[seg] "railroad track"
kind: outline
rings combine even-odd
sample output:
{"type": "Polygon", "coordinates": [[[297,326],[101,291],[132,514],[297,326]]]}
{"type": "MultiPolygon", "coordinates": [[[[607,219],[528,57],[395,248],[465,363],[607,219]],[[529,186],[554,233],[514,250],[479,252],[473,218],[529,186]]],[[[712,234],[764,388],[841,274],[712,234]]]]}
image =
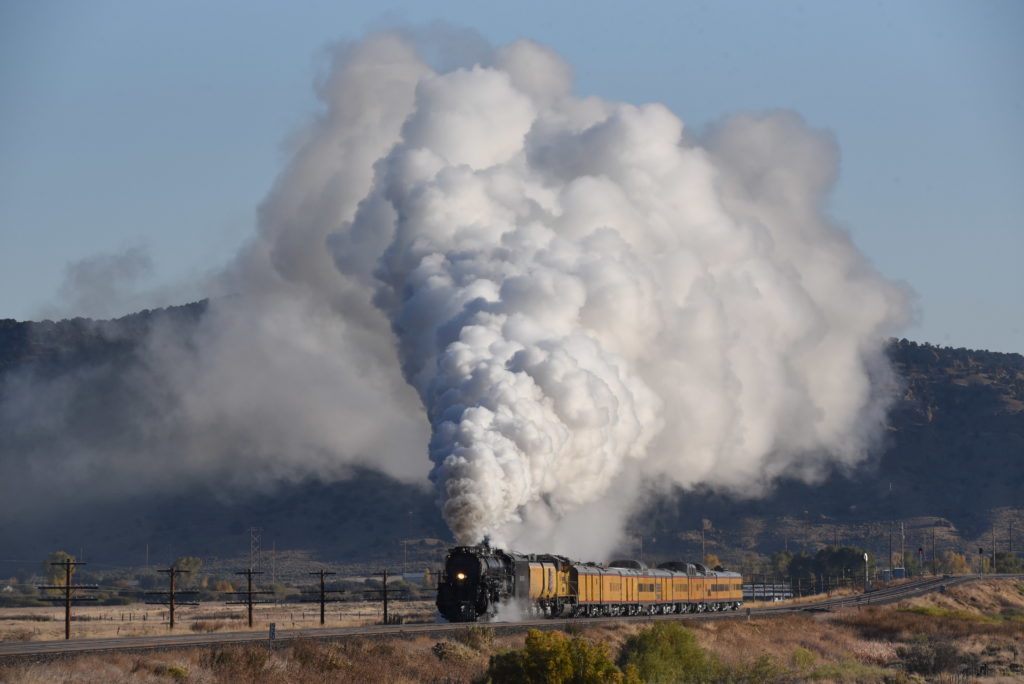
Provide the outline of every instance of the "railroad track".
{"type": "MultiPolygon", "coordinates": [[[[359,637],[368,638],[408,637],[427,634],[441,638],[467,628],[468,624],[432,623],[286,630],[278,630],[274,642],[270,642],[267,632],[240,632],[209,634],[188,634],[157,636],[0,643],[0,665],[18,662],[44,661],[77,655],[111,652],[137,652],[186,648],[207,648],[243,644],[282,644],[299,639],[335,640],[359,637]]],[[[515,632],[527,629],[562,629],[568,624],[592,625],[622,621],[643,622],[657,620],[734,620],[812,612],[824,612],[859,606],[888,604],[980,579],[1024,579],[1024,574],[962,575],[930,578],[883,588],[864,594],[822,600],[803,604],[772,606],[714,613],[606,618],[576,618],[535,620],[511,623],[487,623],[498,632],[515,632]]]]}

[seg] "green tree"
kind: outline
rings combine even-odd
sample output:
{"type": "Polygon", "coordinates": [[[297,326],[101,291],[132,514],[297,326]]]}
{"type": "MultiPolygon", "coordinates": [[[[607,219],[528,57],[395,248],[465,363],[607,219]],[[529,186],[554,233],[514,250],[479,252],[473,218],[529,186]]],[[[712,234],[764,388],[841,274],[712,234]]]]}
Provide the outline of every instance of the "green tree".
{"type": "Polygon", "coordinates": [[[1021,573],[1021,565],[1020,560],[1015,553],[1005,552],[996,552],[995,557],[995,571],[999,573],[1021,573]]]}
{"type": "Polygon", "coordinates": [[[642,681],[654,683],[691,682],[718,682],[724,674],[721,664],[698,644],[694,633],[673,622],[659,622],[628,638],[621,651],[618,665],[628,668],[633,667],[642,681]]]}
{"type": "Polygon", "coordinates": [[[556,631],[544,632],[530,629],[523,649],[502,652],[491,656],[487,673],[487,681],[497,684],[600,684],[608,682],[624,682],[624,676],[611,659],[605,644],[580,638],[569,639],[565,634],[556,631]]]}
{"type": "MultiPolygon", "coordinates": [[[[43,564],[43,572],[47,579],[50,585],[64,586],[67,579],[66,566],[60,565],[69,561],[74,562],[75,558],[64,551],[54,551],[48,555],[43,564]]],[[[75,568],[72,565],[71,572],[73,577],[75,568]]]]}

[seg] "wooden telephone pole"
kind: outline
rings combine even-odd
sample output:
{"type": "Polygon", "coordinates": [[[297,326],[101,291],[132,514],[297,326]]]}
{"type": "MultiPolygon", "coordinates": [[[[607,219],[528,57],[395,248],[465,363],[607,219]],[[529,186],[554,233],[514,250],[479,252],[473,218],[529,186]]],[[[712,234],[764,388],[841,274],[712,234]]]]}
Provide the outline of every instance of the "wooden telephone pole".
{"type": "Polygon", "coordinates": [[[367,593],[380,597],[383,603],[383,618],[384,624],[390,624],[389,611],[389,594],[397,593],[388,590],[388,580],[389,574],[386,569],[379,573],[375,574],[383,576],[382,588],[379,590],[371,590],[367,593]]]}
{"type": "Polygon", "coordinates": [[[228,592],[229,595],[240,596],[239,600],[227,601],[226,604],[231,605],[247,605],[248,613],[248,625],[251,629],[253,625],[253,605],[257,603],[271,603],[267,600],[253,599],[254,595],[264,595],[274,593],[268,590],[253,590],[253,576],[264,573],[249,568],[248,570],[236,572],[237,575],[245,575],[247,578],[247,591],[228,592]],[[245,597],[244,600],[240,597],[245,597]]]}
{"type": "Polygon", "coordinates": [[[92,590],[97,589],[98,585],[72,585],[72,577],[74,568],[79,565],[86,565],[86,562],[77,562],[69,558],[63,561],[50,563],[51,566],[63,566],[65,571],[65,583],[61,585],[44,585],[36,587],[41,590],[62,590],[64,595],[60,597],[43,597],[44,600],[63,602],[65,606],[65,639],[70,640],[71,612],[71,607],[74,602],[98,600],[93,596],[76,596],[75,592],[82,590],[92,590]]]}
{"type": "Polygon", "coordinates": [[[192,590],[177,590],[175,580],[177,576],[182,573],[191,573],[191,570],[181,569],[172,566],[166,569],[157,570],[159,572],[168,574],[169,578],[169,587],[167,592],[146,592],[147,596],[158,597],[162,600],[147,600],[146,603],[152,605],[167,605],[169,609],[169,629],[173,631],[175,623],[175,609],[176,605],[199,605],[197,601],[176,601],[177,596],[194,596],[199,592],[192,590]],[[165,596],[167,600],[163,600],[165,596]]]}
{"type": "Polygon", "coordinates": [[[329,601],[339,601],[340,597],[328,597],[328,594],[339,594],[344,593],[344,590],[326,590],[325,577],[331,575],[337,574],[322,569],[318,571],[309,573],[310,575],[319,576],[319,587],[318,598],[314,599],[303,599],[304,602],[311,602],[318,601],[320,609],[320,623],[323,627],[325,623],[325,604],[329,601]]]}

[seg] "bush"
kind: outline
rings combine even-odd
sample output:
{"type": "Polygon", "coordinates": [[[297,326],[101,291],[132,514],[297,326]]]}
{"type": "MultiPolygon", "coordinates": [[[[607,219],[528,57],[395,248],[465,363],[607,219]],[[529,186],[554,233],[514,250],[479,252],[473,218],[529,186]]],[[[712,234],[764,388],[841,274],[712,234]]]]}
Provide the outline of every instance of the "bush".
{"type": "Polygon", "coordinates": [[[600,684],[608,682],[624,682],[624,676],[611,659],[606,645],[579,638],[570,639],[560,632],[529,631],[524,649],[500,653],[491,657],[487,674],[487,681],[497,684],[600,684]]]}
{"type": "Polygon", "coordinates": [[[809,670],[814,664],[816,659],[813,653],[809,650],[805,648],[796,646],[791,655],[791,662],[794,669],[803,672],[809,670]]]}
{"type": "Polygon", "coordinates": [[[190,627],[191,631],[199,633],[210,633],[221,629],[225,627],[227,623],[220,621],[197,620],[191,623],[190,627]]]}
{"type": "Polygon", "coordinates": [[[98,600],[99,605],[107,606],[130,605],[134,604],[137,600],[135,597],[123,595],[113,595],[102,598],[99,602],[98,600]]]}
{"type": "Polygon", "coordinates": [[[187,680],[189,676],[189,669],[183,665],[172,664],[170,665],[161,665],[153,668],[153,673],[157,675],[166,675],[176,681],[183,681],[187,680]]]}
{"type": "Polygon", "coordinates": [[[976,669],[977,664],[975,658],[968,654],[961,654],[959,650],[949,644],[943,643],[933,643],[926,640],[920,640],[908,647],[899,647],[896,654],[902,659],[904,667],[908,672],[929,675],[962,669],[972,671],[976,669]]]}
{"type": "Polygon", "coordinates": [[[233,681],[255,681],[266,667],[269,656],[266,648],[252,647],[225,647],[214,649],[203,654],[200,658],[200,663],[204,666],[233,681]]]}
{"type": "Polygon", "coordinates": [[[774,659],[767,653],[763,653],[753,660],[732,668],[726,676],[717,675],[716,680],[733,682],[737,684],[760,684],[768,682],[786,681],[788,673],[785,668],[776,663],[774,659]]]}
{"type": "Polygon", "coordinates": [[[306,639],[299,639],[294,642],[291,653],[292,659],[304,669],[316,672],[326,672],[344,669],[348,666],[348,660],[331,646],[306,639]]]}
{"type": "Polygon", "coordinates": [[[443,641],[435,644],[431,650],[438,659],[443,661],[458,662],[469,660],[471,656],[471,651],[464,645],[447,641],[443,641]]]}
{"type": "Polygon", "coordinates": [[[480,651],[485,649],[492,644],[494,637],[494,631],[492,627],[485,625],[476,625],[461,630],[455,635],[455,639],[465,645],[473,649],[480,651]]]}
{"type": "Polygon", "coordinates": [[[667,682],[711,682],[721,680],[723,667],[713,656],[709,656],[698,643],[693,633],[673,622],[659,622],[628,638],[623,646],[619,660],[620,667],[633,666],[643,681],[655,683],[667,682]]]}

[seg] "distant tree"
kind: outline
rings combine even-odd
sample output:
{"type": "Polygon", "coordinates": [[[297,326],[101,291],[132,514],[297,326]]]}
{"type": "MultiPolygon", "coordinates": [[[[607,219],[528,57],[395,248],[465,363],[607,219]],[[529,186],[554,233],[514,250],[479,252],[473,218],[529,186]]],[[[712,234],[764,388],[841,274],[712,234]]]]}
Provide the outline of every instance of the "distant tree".
{"type": "Polygon", "coordinates": [[[180,579],[180,587],[186,587],[198,586],[199,582],[199,572],[203,563],[202,559],[196,557],[184,556],[176,559],[172,566],[184,572],[180,579]]]}
{"type": "Polygon", "coordinates": [[[1020,573],[1022,570],[1020,560],[1015,553],[1005,552],[996,552],[995,557],[995,571],[999,573],[1020,573]]]}
{"type": "Polygon", "coordinates": [[[790,561],[787,571],[785,574],[793,580],[809,579],[813,579],[819,570],[814,558],[808,552],[804,551],[797,555],[793,556],[790,561]]]}
{"type": "Polygon", "coordinates": [[[741,573],[745,576],[749,576],[760,573],[765,564],[764,557],[755,552],[747,552],[743,557],[741,561],[740,568],[741,573]]]}
{"type": "MultiPolygon", "coordinates": [[[[61,565],[54,565],[59,563],[62,564],[68,561],[74,562],[75,558],[64,551],[54,551],[48,555],[46,559],[43,563],[43,572],[47,579],[50,585],[64,586],[67,578],[66,568],[61,565]]],[[[71,571],[73,576],[75,568],[72,566],[71,571]]]]}
{"type": "Polygon", "coordinates": [[[770,558],[770,562],[772,571],[776,576],[784,577],[789,575],[789,566],[794,557],[793,553],[787,550],[774,552],[770,558]]]}
{"type": "Polygon", "coordinates": [[[822,576],[829,577],[857,576],[858,573],[863,575],[864,558],[864,550],[857,547],[841,547],[837,548],[829,546],[820,550],[815,556],[815,571],[822,576]]]}
{"type": "Polygon", "coordinates": [[[948,550],[940,554],[938,565],[941,572],[951,574],[966,574],[970,572],[970,567],[965,557],[961,554],[948,550]]]}
{"type": "Polygon", "coordinates": [[[915,577],[923,574],[923,568],[918,559],[917,554],[909,553],[903,558],[903,562],[902,564],[906,571],[908,577],[915,577]]]}
{"type": "Polygon", "coordinates": [[[721,561],[714,553],[709,553],[704,556],[703,563],[706,567],[713,569],[722,565],[721,561]]]}

